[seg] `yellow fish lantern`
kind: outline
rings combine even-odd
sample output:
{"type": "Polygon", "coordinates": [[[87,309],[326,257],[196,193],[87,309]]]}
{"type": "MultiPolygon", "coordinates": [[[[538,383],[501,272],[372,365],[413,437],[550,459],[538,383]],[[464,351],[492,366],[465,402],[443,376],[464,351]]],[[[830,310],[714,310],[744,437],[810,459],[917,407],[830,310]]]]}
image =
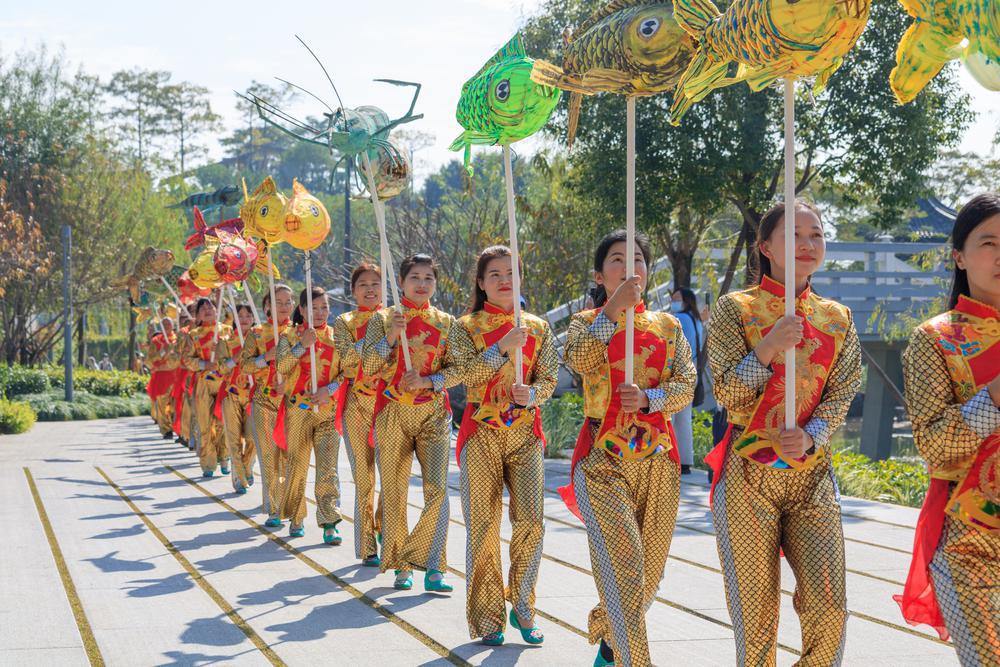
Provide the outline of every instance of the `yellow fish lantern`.
{"type": "Polygon", "coordinates": [[[311,251],[319,247],[329,234],[331,227],[330,217],[324,205],[296,180],[293,183],[293,192],[285,207],[283,217],[283,239],[298,250],[311,251]]]}
{"type": "Polygon", "coordinates": [[[273,244],[281,241],[284,228],[284,210],[287,204],[287,198],[278,190],[272,177],[268,176],[261,183],[245,200],[240,209],[240,216],[244,224],[244,234],[261,239],[268,244],[273,244]]]}
{"type": "Polygon", "coordinates": [[[735,0],[722,14],[710,0],[676,0],[675,13],[677,21],[699,43],[695,55],[679,83],[671,111],[671,120],[676,124],[692,105],[704,98],[714,89],[745,81],[753,91],[758,91],[783,78],[815,77],[813,91],[818,94],[824,89],[831,75],[841,66],[844,57],[856,43],[867,24],[870,11],[870,0],[735,0]],[[730,62],[740,63],[735,76],[727,76],[730,62]]]}
{"type": "Polygon", "coordinates": [[[672,90],[692,58],[695,43],[675,21],[675,10],[670,2],[645,0],[613,0],[598,10],[576,30],[567,34],[561,67],[540,59],[534,61],[531,74],[531,81],[570,92],[568,127],[569,145],[573,143],[583,95],[610,92],[633,96],[648,96],[672,90]]]}
{"type": "Polygon", "coordinates": [[[960,55],[974,78],[988,90],[1000,90],[1000,2],[996,0],[901,0],[903,7],[915,20],[901,39],[896,56],[896,66],[890,74],[890,85],[898,101],[902,104],[909,102],[937,75],[946,63],[960,55]]]}
{"type": "Polygon", "coordinates": [[[194,260],[188,270],[189,277],[196,286],[203,289],[214,289],[218,287],[222,284],[221,278],[215,269],[214,262],[214,253],[210,252],[202,252],[194,260]]]}
{"type": "Polygon", "coordinates": [[[981,52],[975,53],[963,56],[963,61],[968,71],[978,83],[988,90],[993,91],[1000,91],[1000,58],[988,58],[981,52]]]}

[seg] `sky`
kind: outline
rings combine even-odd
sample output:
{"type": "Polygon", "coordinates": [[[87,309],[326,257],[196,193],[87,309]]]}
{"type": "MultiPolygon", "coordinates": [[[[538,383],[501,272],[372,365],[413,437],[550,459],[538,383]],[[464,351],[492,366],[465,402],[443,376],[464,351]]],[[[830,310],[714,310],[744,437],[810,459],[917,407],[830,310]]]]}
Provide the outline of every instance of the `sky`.
{"type": "MultiPolygon", "coordinates": [[[[448,145],[461,131],[453,116],[462,84],[497,50],[538,7],[541,0],[333,0],[288,4],[255,0],[147,2],[113,0],[90,3],[67,0],[36,0],[32,3],[3,0],[0,15],[0,56],[44,43],[53,49],[61,47],[70,63],[106,80],[116,70],[138,68],[171,71],[174,81],[189,81],[209,88],[213,108],[230,128],[245,123],[235,111],[233,90],[245,90],[254,79],[275,84],[274,76],[285,78],[312,91],[335,108],[338,104],[320,69],[294,37],[299,34],[325,63],[347,107],[374,104],[396,118],[407,110],[413,91],[371,81],[379,77],[423,83],[417,108],[424,118],[405,127],[432,135],[435,142],[415,155],[417,178],[461,154],[449,152],[448,145]]],[[[1000,124],[1000,94],[982,90],[962,68],[960,79],[980,117],[962,139],[962,149],[986,154],[1000,124]]],[[[324,109],[317,102],[304,99],[291,108],[296,116],[317,115],[324,109]]],[[[219,145],[209,139],[210,156],[221,157],[219,145]]],[[[521,150],[528,153],[534,147],[525,141],[521,150]]]]}

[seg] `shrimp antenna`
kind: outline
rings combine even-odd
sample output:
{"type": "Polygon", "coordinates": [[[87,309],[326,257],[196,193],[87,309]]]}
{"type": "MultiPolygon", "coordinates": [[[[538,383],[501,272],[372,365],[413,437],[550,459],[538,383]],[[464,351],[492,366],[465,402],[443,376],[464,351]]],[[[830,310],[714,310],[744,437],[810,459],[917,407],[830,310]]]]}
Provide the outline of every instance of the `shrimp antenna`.
{"type": "Polygon", "coordinates": [[[298,85],[286,80],[279,77],[275,77],[275,79],[282,82],[289,86],[297,89],[303,92],[312,97],[318,101],[332,113],[334,113],[334,111],[326,102],[310,91],[298,85]]]}
{"type": "MultiPolygon", "coordinates": [[[[334,83],[331,77],[323,64],[313,51],[302,38],[296,35],[296,39],[302,44],[317,62],[331,85],[337,98],[341,108],[345,108],[344,104],[334,83]]],[[[345,131],[347,130],[346,123],[346,117],[345,120],[345,131]]]]}

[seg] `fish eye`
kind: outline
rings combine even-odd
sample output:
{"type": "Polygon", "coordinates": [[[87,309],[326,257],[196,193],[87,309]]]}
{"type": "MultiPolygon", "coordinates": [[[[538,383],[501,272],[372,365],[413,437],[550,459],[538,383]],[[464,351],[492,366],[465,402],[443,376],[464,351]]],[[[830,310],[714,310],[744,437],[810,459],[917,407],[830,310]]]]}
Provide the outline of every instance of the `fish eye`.
{"type": "Polygon", "coordinates": [[[259,213],[261,217],[265,217],[267,216],[269,211],[269,207],[267,205],[263,205],[265,206],[262,206],[259,213]]]}
{"type": "Polygon", "coordinates": [[[498,83],[495,89],[495,95],[498,100],[502,102],[506,101],[510,95],[510,81],[506,79],[498,83]]]}
{"type": "Polygon", "coordinates": [[[310,205],[309,209],[311,213],[314,217],[320,217],[320,212],[317,206],[313,205],[310,205]]]}
{"type": "Polygon", "coordinates": [[[643,38],[648,39],[655,35],[661,24],[659,18],[650,18],[641,22],[638,29],[639,36],[643,38]]]}

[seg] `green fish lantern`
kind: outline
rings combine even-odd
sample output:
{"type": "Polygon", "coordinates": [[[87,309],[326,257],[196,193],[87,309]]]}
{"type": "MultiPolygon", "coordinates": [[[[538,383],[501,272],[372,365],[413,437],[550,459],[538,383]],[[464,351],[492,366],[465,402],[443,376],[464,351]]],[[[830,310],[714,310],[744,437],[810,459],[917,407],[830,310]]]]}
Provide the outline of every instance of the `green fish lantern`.
{"type": "Polygon", "coordinates": [[[531,75],[534,61],[526,55],[521,36],[519,33],[503,47],[470,79],[463,86],[456,113],[457,121],[466,130],[449,146],[452,151],[464,150],[464,166],[470,177],[474,174],[470,162],[472,145],[508,145],[532,135],[542,128],[555,108],[562,94],[557,88],[533,82],[531,75]]]}
{"type": "Polygon", "coordinates": [[[672,90],[687,67],[694,53],[694,40],[676,23],[672,2],[641,0],[613,0],[596,12],[574,32],[567,34],[561,67],[539,59],[534,64],[531,80],[571,92],[568,123],[568,142],[571,147],[575,136],[583,95],[609,92],[633,96],[648,96],[672,90]]]}

